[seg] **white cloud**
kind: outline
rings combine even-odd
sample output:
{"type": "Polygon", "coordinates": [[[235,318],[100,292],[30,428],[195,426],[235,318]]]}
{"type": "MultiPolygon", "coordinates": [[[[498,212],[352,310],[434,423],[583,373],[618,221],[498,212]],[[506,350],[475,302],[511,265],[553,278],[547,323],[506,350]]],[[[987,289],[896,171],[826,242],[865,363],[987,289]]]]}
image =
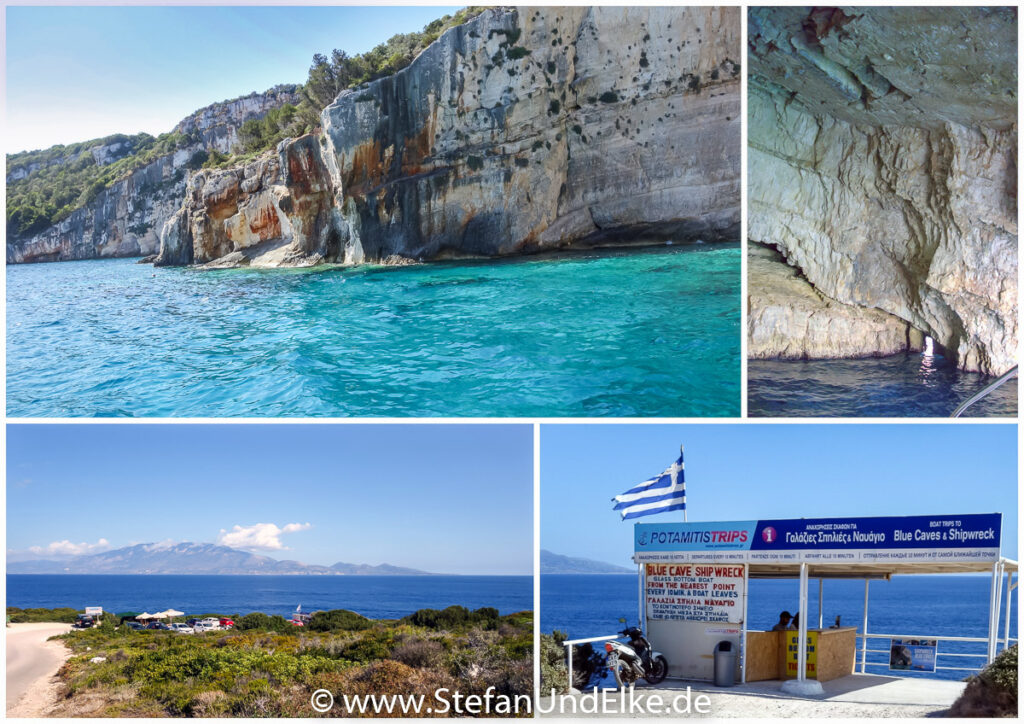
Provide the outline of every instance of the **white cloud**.
{"type": "Polygon", "coordinates": [[[290,523],[280,527],[272,523],[259,523],[251,526],[244,526],[235,525],[231,531],[221,530],[217,540],[218,544],[234,548],[265,550],[281,550],[286,548],[280,540],[280,535],[307,530],[313,527],[308,523],[290,523]]]}
{"type": "Polygon", "coordinates": [[[84,542],[78,543],[74,543],[69,540],[56,541],[52,542],[46,546],[33,546],[29,548],[30,552],[36,555],[57,556],[76,556],[103,551],[111,547],[109,542],[106,538],[101,538],[95,543],[90,543],[84,542]]]}

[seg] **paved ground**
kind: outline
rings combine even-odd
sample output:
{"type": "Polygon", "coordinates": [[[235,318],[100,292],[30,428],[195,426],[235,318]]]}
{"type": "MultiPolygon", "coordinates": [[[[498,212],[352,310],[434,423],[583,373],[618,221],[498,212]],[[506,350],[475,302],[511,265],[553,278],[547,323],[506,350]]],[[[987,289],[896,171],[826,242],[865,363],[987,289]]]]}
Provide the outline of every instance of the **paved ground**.
{"type": "Polygon", "coordinates": [[[942,715],[963,691],[965,683],[856,674],[823,684],[825,696],[810,699],[791,696],[780,692],[780,681],[759,682],[722,689],[702,682],[667,681],[657,686],[636,686],[632,708],[627,694],[609,694],[607,700],[610,708],[594,711],[594,694],[572,694],[571,700],[563,700],[561,715],[551,697],[542,698],[538,708],[541,716],[615,716],[622,717],[667,716],[783,718],[924,717],[942,715]]]}
{"type": "Polygon", "coordinates": [[[43,716],[53,703],[57,686],[53,678],[70,653],[62,642],[48,642],[47,638],[69,631],[72,627],[68,624],[44,623],[13,624],[5,629],[6,647],[6,713],[8,717],[34,717],[43,716]]]}

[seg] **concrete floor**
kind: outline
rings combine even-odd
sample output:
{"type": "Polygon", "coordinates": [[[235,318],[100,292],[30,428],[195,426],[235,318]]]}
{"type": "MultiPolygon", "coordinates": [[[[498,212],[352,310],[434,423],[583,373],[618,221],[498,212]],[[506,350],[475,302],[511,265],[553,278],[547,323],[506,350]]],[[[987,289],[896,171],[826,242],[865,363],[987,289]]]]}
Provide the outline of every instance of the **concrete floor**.
{"type": "Polygon", "coordinates": [[[812,698],[795,697],[780,691],[781,681],[766,681],[721,688],[705,682],[666,681],[656,686],[637,685],[634,695],[636,701],[644,700],[644,712],[636,704],[631,709],[626,694],[616,692],[605,695],[612,708],[581,710],[595,698],[592,693],[571,695],[572,701],[553,702],[550,696],[540,699],[538,709],[541,716],[611,716],[636,718],[650,716],[693,716],[713,718],[752,717],[758,718],[801,717],[811,718],[834,717],[920,717],[940,715],[954,703],[966,685],[962,682],[917,679],[861,674],[854,675],[823,683],[824,696],[812,698]],[[690,703],[691,709],[684,711],[671,711],[668,702],[688,694],[688,699],[679,699],[676,705],[690,703]],[[705,695],[703,711],[695,710],[698,695],[705,695]],[[657,701],[647,702],[657,696],[663,705],[656,706],[657,701]]]}

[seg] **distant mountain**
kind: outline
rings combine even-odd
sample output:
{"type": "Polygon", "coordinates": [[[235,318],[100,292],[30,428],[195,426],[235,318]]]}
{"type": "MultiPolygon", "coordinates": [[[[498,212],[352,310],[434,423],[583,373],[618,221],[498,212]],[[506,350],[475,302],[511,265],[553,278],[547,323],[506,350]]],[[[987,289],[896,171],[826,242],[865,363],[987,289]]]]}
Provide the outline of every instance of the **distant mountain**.
{"type": "Polygon", "coordinates": [[[635,570],[613,564],[582,558],[565,556],[541,549],[540,554],[540,574],[633,574],[635,570]]]}
{"type": "Polygon", "coordinates": [[[148,543],[131,546],[100,553],[75,557],[64,560],[43,560],[8,562],[7,573],[36,574],[68,573],[73,574],[155,574],[202,575],[375,575],[425,574],[424,572],[382,564],[378,566],[339,563],[331,567],[307,564],[292,560],[279,560],[216,544],[184,542],[175,544],[148,543]]]}
{"type": "Polygon", "coordinates": [[[339,562],[329,567],[333,570],[345,575],[433,575],[425,571],[414,569],[394,566],[387,564],[381,564],[376,566],[365,564],[354,564],[339,562]]]}

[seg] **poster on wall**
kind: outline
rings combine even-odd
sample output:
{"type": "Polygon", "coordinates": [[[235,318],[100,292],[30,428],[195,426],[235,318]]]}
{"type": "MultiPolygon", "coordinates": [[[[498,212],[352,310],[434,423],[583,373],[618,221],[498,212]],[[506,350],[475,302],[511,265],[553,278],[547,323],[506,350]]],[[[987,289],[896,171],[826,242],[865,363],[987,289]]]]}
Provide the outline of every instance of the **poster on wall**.
{"type": "Polygon", "coordinates": [[[645,567],[645,582],[647,617],[651,620],[695,621],[717,623],[740,623],[742,619],[742,600],[744,569],[741,565],[679,564],[648,563],[645,567]]]}
{"type": "Polygon", "coordinates": [[[889,669],[901,671],[909,670],[935,673],[936,669],[937,647],[937,640],[931,639],[891,639],[889,669]]]}
{"type": "MultiPolygon", "coordinates": [[[[796,678],[798,674],[799,632],[795,630],[787,630],[785,634],[786,656],[786,678],[796,678]]],[[[806,665],[805,672],[806,678],[813,679],[817,678],[817,655],[818,631],[807,631],[806,665]]]]}

